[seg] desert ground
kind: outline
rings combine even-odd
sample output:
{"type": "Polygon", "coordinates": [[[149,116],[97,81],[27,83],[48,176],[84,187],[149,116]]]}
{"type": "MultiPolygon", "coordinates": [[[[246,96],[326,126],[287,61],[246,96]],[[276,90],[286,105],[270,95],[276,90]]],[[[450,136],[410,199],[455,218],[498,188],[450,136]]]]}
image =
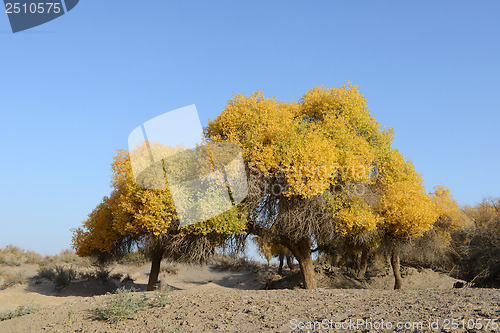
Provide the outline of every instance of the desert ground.
{"type": "MultiPolygon", "coordinates": [[[[29,277],[25,283],[12,286],[0,291],[0,313],[11,311],[25,304],[35,305],[38,310],[34,313],[0,322],[0,332],[278,332],[299,331],[310,332],[333,331],[358,332],[396,331],[407,332],[449,331],[458,332],[500,331],[495,320],[500,318],[500,289],[452,288],[457,279],[432,270],[403,267],[403,290],[392,291],[393,279],[389,271],[358,280],[353,278],[342,269],[316,265],[319,289],[307,290],[301,288],[299,275],[285,268],[282,277],[275,274],[278,266],[240,260],[219,259],[202,266],[164,263],[158,286],[160,290],[168,290],[168,303],[160,307],[146,306],[132,318],[113,323],[100,319],[95,310],[109,303],[113,291],[120,287],[132,289],[134,297],[154,300],[156,292],[145,292],[150,264],[130,265],[114,264],[104,279],[82,274],[64,287],[54,288],[54,282],[39,276],[39,265],[29,264],[3,268],[3,274],[19,272],[29,277]]],[[[81,264],[75,271],[87,269],[81,264]]]]}

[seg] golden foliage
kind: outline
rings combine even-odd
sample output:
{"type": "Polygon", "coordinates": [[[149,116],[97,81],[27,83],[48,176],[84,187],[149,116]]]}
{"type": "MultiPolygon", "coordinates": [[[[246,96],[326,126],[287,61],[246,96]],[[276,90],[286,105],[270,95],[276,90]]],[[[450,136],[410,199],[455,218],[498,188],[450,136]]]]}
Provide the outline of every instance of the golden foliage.
{"type": "Polygon", "coordinates": [[[209,122],[205,130],[206,137],[213,141],[227,141],[237,144],[243,151],[244,158],[250,166],[269,175],[281,172],[289,186],[284,196],[298,195],[306,199],[324,193],[331,185],[340,182],[370,182],[370,172],[377,159],[388,150],[392,139],[392,130],[381,131],[380,126],[370,114],[366,105],[366,101],[356,86],[349,83],[341,88],[316,87],[305,94],[300,102],[286,102],[266,97],[258,91],[248,97],[238,94],[226,106],[223,112],[214,120],[209,122]],[[358,172],[346,172],[338,173],[338,170],[358,170],[358,172]]]}
{"type": "Polygon", "coordinates": [[[450,190],[444,186],[436,186],[431,194],[431,197],[434,203],[438,216],[438,220],[435,225],[435,226],[449,231],[463,230],[472,227],[472,222],[451,195],[450,190]]]}
{"type": "Polygon", "coordinates": [[[305,199],[324,194],[332,211],[332,225],[339,234],[359,234],[379,228],[391,238],[416,237],[431,229],[437,220],[456,221],[457,209],[450,196],[441,189],[431,197],[427,194],[421,177],[415,170],[411,160],[405,160],[398,150],[391,148],[393,129],[383,129],[370,113],[364,97],[357,87],[349,83],[337,88],[316,87],[306,92],[300,101],[286,102],[267,97],[258,91],[249,96],[238,94],[228,102],[223,112],[205,128],[205,136],[211,141],[227,141],[237,144],[243,151],[244,158],[249,167],[271,177],[281,174],[286,185],[284,195],[288,197],[297,196],[305,199]],[[351,184],[360,184],[370,192],[372,197],[328,192],[340,184],[345,187],[351,184]]]}
{"type": "Polygon", "coordinates": [[[82,222],[82,227],[72,230],[73,232],[72,242],[78,256],[90,256],[97,252],[112,253],[114,244],[121,236],[113,227],[113,216],[112,209],[113,201],[116,200],[117,192],[113,192],[112,197],[104,197],[102,201],[89,215],[88,219],[82,222]]]}
{"type": "Polygon", "coordinates": [[[375,213],[370,205],[360,197],[356,196],[350,196],[344,197],[337,195],[330,195],[328,198],[328,202],[332,207],[333,215],[336,220],[336,228],[337,232],[344,236],[348,234],[357,235],[367,231],[370,231],[376,229],[378,224],[381,222],[381,218],[375,213]]]}
{"type": "MultiPolygon", "coordinates": [[[[112,185],[114,189],[110,198],[105,197],[102,202],[89,216],[81,227],[73,230],[73,246],[80,256],[89,256],[96,252],[107,253],[113,253],[115,244],[126,237],[137,239],[149,235],[157,235],[172,233],[179,233],[187,235],[206,235],[210,233],[225,234],[242,234],[245,230],[245,217],[234,207],[220,215],[201,222],[181,227],[178,222],[176,209],[168,187],[163,181],[161,186],[153,186],[160,189],[147,189],[137,185],[130,159],[130,153],[119,150],[113,160],[112,167],[113,172],[112,185]]],[[[182,147],[172,148],[153,144],[151,148],[154,154],[159,154],[163,158],[183,149],[182,147]]],[[[178,177],[182,177],[191,171],[186,163],[180,162],[174,165],[184,166],[171,171],[178,177]]],[[[158,181],[158,175],[147,173],[140,174],[142,183],[151,184],[158,181]]],[[[145,149],[145,145],[136,149],[145,149]]],[[[187,198],[191,193],[186,193],[187,198]]]]}
{"type": "MultiPolygon", "coordinates": [[[[141,183],[155,189],[144,189],[136,183],[133,170],[147,168],[148,160],[134,160],[136,165],[132,166],[129,152],[119,151],[114,158],[112,185],[114,189],[110,199],[105,198],[84,223],[82,227],[75,230],[73,241],[79,253],[88,255],[92,250],[111,251],[110,245],[121,237],[138,237],[176,232],[195,235],[244,233],[248,217],[236,206],[222,214],[202,222],[180,228],[171,193],[162,176],[167,173],[177,180],[189,179],[197,170],[212,171],[232,158],[233,153],[219,143],[231,143],[240,148],[247,167],[271,179],[279,179],[279,184],[284,186],[283,195],[298,207],[307,200],[325,197],[329,210],[327,223],[311,218],[314,214],[302,214],[306,223],[318,223],[316,227],[302,228],[298,224],[289,229],[280,226],[277,230],[327,230],[345,235],[357,235],[378,229],[390,238],[418,237],[435,226],[445,230],[462,227],[465,223],[461,211],[446,188],[440,186],[430,195],[426,193],[421,176],[415,170],[412,162],[391,146],[393,129],[383,129],[368,110],[366,100],[357,87],[349,83],[337,88],[315,87],[305,93],[300,101],[288,102],[266,97],[259,90],[249,96],[237,94],[229,101],[220,115],[209,123],[203,132],[212,147],[199,147],[193,151],[185,151],[183,147],[166,147],[154,143],[148,148],[156,160],[169,161],[150,170],[139,177],[141,183]],[[368,192],[361,195],[331,191],[338,186],[348,187],[353,184],[363,186],[368,192]],[[205,156],[198,164],[192,163],[198,156],[205,156]],[[221,160],[214,163],[214,151],[221,160]]],[[[186,202],[195,200],[198,194],[187,189],[182,193],[186,202]]],[[[219,205],[215,200],[197,201],[200,205],[219,205]]],[[[132,153],[144,154],[146,146],[138,146],[132,153]]],[[[268,202],[268,207],[276,206],[276,202],[268,202]]]]}
{"type": "Polygon", "coordinates": [[[409,160],[405,160],[402,155],[397,150],[393,150],[388,156],[388,158],[383,166],[383,174],[380,184],[383,193],[378,207],[378,211],[383,218],[383,228],[387,235],[391,237],[413,237],[420,236],[425,232],[431,229],[434,223],[438,219],[438,214],[431,199],[425,190],[421,176],[414,170],[413,163],[409,160]]]}
{"type": "Polygon", "coordinates": [[[474,207],[468,206],[465,207],[465,212],[467,215],[473,222],[476,228],[483,230],[489,230],[497,234],[499,233],[500,227],[500,198],[496,198],[498,199],[486,200],[486,199],[474,207]]]}

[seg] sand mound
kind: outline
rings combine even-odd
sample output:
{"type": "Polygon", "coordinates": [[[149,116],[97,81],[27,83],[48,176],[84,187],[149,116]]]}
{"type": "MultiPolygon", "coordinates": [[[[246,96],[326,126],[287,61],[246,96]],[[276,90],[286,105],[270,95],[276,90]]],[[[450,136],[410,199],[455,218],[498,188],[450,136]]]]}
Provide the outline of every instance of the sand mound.
{"type": "MultiPolygon", "coordinates": [[[[315,270],[318,288],[335,289],[375,289],[392,290],[394,285],[394,278],[392,273],[385,273],[361,279],[357,279],[351,276],[341,269],[327,265],[316,265],[315,270]]],[[[443,273],[434,271],[430,269],[418,269],[411,267],[402,267],[403,289],[415,290],[434,289],[452,289],[455,282],[465,282],[451,277],[443,273]]],[[[286,274],[283,278],[271,280],[267,284],[266,289],[292,289],[303,288],[301,278],[299,272],[286,274]]]]}

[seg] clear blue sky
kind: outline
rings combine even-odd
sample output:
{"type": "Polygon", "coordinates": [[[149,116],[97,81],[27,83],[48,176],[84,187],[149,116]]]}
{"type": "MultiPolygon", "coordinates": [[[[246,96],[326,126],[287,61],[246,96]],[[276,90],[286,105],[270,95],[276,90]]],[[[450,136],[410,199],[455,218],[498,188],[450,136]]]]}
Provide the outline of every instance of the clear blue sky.
{"type": "Polygon", "coordinates": [[[413,161],[418,171],[423,173],[427,189],[440,184],[448,186],[460,204],[475,203],[488,196],[500,196],[499,155],[500,93],[500,2],[496,1],[243,1],[113,1],[81,0],[79,5],[66,15],[32,30],[12,35],[6,14],[0,12],[0,175],[0,248],[10,243],[46,254],[56,253],[70,246],[70,228],[78,227],[103,196],[110,193],[110,164],[116,149],[126,149],[129,132],[145,121],[168,111],[195,103],[203,125],[216,116],[235,92],[248,94],[258,89],[280,99],[300,99],[304,92],[316,85],[338,86],[349,80],[358,85],[366,97],[371,111],[381,124],[395,128],[395,146],[413,161]]]}

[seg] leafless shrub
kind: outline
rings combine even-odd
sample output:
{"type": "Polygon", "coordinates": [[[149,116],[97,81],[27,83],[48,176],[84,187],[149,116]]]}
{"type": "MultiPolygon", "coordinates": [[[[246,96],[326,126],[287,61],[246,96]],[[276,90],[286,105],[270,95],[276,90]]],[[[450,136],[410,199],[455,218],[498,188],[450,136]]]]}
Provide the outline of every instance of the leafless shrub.
{"type": "Polygon", "coordinates": [[[61,289],[67,286],[71,283],[71,281],[75,279],[76,275],[75,270],[69,267],[60,266],[56,266],[55,268],[55,272],[54,287],[57,289],[61,289]]]}
{"type": "Polygon", "coordinates": [[[149,261],[146,254],[141,250],[140,249],[129,253],[127,253],[121,258],[117,261],[120,264],[125,265],[129,265],[140,266],[148,262],[149,261]]]}
{"type": "Polygon", "coordinates": [[[20,273],[16,273],[18,274],[7,274],[4,278],[2,285],[3,289],[6,289],[14,286],[20,284],[24,284],[27,280],[26,276],[20,273]]]}
{"type": "Polygon", "coordinates": [[[40,278],[44,278],[51,281],[54,281],[56,277],[56,272],[54,267],[41,266],[38,270],[38,272],[37,276],[40,278]]]}
{"type": "Polygon", "coordinates": [[[165,273],[171,275],[177,275],[179,270],[179,268],[174,264],[170,264],[162,266],[160,271],[163,273],[165,273]]]}

